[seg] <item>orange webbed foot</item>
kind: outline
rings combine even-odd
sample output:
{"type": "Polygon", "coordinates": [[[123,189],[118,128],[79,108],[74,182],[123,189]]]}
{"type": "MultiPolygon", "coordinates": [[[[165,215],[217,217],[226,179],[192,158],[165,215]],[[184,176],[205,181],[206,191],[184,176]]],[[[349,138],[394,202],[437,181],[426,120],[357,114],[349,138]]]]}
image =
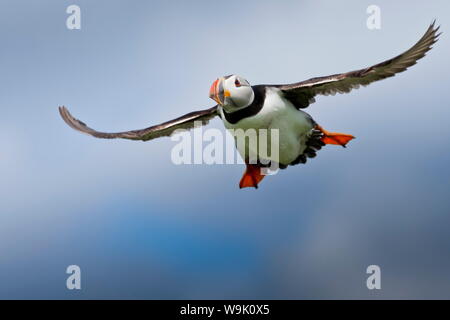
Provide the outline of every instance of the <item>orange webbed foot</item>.
{"type": "Polygon", "coordinates": [[[261,172],[261,168],[259,165],[253,164],[246,164],[247,167],[245,172],[241,179],[239,186],[241,188],[251,187],[258,188],[258,184],[264,177],[264,176],[261,172]]]}
{"type": "Polygon", "coordinates": [[[340,133],[330,132],[326,130],[319,126],[316,126],[317,130],[321,131],[323,135],[321,141],[326,144],[340,145],[346,148],[346,144],[356,137],[352,136],[354,135],[340,133]]]}

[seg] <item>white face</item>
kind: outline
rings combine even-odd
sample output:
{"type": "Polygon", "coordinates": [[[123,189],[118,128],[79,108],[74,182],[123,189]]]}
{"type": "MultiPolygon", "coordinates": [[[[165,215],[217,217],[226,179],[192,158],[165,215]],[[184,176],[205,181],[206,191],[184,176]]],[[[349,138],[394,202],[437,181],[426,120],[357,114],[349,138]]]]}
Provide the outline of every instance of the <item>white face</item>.
{"type": "Polygon", "coordinates": [[[254,93],[252,88],[247,80],[239,76],[235,75],[232,75],[227,77],[221,78],[215,81],[211,87],[210,93],[210,97],[223,107],[226,112],[233,112],[248,106],[253,102],[254,98],[254,93]]]}

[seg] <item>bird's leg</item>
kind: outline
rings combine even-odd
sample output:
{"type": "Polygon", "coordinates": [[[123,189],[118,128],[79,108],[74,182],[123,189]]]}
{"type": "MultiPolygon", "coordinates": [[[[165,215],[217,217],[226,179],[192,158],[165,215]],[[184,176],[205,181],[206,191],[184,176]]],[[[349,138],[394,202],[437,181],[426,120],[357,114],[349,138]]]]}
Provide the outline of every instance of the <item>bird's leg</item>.
{"type": "Polygon", "coordinates": [[[316,128],[318,130],[324,135],[321,139],[322,143],[329,144],[340,145],[346,148],[346,144],[351,140],[355,138],[353,135],[346,134],[340,133],[330,132],[322,128],[321,126],[317,125],[316,128]]]}
{"type": "Polygon", "coordinates": [[[261,172],[261,166],[257,164],[246,164],[246,170],[244,174],[241,179],[239,186],[240,188],[251,187],[258,188],[258,184],[264,177],[263,173],[262,175],[261,172]]]}

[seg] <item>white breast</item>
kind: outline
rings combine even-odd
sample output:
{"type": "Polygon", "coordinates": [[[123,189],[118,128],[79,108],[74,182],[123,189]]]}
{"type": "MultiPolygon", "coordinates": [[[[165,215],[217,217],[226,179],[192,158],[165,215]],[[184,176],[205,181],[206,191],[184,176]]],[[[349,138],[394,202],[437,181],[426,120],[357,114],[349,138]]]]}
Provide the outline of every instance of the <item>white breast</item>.
{"type": "MultiPolygon", "coordinates": [[[[221,107],[220,110],[224,124],[227,129],[241,129],[245,130],[250,129],[269,129],[268,147],[270,151],[271,144],[270,137],[270,129],[277,129],[279,133],[279,163],[287,165],[296,159],[306,148],[305,144],[314,126],[312,119],[308,114],[295,108],[292,103],[282,97],[279,90],[275,88],[267,88],[265,101],[262,109],[254,116],[242,119],[237,124],[232,124],[225,120],[221,107]]],[[[253,155],[263,156],[258,153],[258,148],[248,144],[246,150],[238,150],[241,156],[245,159],[245,155],[253,155]]],[[[270,160],[278,161],[276,159],[269,157],[270,160]]]]}

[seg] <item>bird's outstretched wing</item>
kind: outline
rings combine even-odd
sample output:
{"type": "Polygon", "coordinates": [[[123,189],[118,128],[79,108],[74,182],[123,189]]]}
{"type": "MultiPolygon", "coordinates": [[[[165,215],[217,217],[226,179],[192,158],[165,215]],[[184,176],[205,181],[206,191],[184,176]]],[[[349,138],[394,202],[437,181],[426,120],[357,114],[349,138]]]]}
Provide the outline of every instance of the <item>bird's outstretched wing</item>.
{"type": "Polygon", "coordinates": [[[81,121],[73,117],[69,112],[66,107],[62,106],[59,109],[60,114],[64,121],[71,127],[76,130],[98,138],[111,139],[118,138],[134,140],[140,140],[145,141],[164,136],[170,136],[176,129],[190,129],[194,127],[195,122],[199,121],[204,125],[208,123],[208,121],[218,115],[217,106],[204,110],[192,112],[178,118],[156,125],[144,129],[113,133],[99,132],[89,127],[81,121]]]}
{"type": "Polygon", "coordinates": [[[281,90],[287,98],[298,108],[305,108],[315,101],[314,98],[317,95],[333,95],[337,93],[347,93],[362,86],[365,86],[373,82],[387,78],[404,71],[408,68],[412,66],[428,52],[436,41],[441,33],[437,33],[440,27],[435,27],[435,22],[433,22],[420,40],[415,45],[405,52],[393,58],[367,68],[323,77],[319,77],[296,83],[283,85],[273,85],[281,90]]]}

